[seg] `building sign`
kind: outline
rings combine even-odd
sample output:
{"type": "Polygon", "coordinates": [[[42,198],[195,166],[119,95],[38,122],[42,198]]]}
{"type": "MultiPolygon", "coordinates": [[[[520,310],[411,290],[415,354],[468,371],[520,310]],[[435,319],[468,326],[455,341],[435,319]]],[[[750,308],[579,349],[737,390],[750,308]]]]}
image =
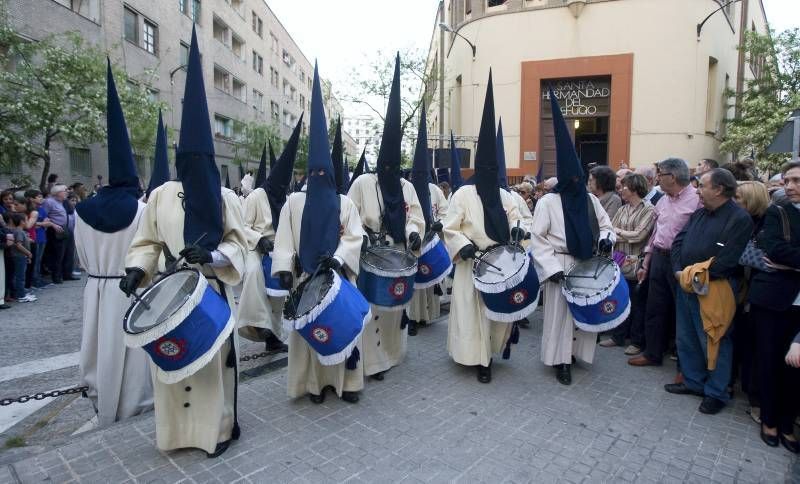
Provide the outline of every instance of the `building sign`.
{"type": "Polygon", "coordinates": [[[542,118],[551,118],[550,107],[550,97],[548,86],[552,87],[555,96],[558,101],[564,116],[568,118],[608,116],[610,108],[610,77],[599,77],[597,78],[571,79],[562,79],[542,82],[542,118]]]}

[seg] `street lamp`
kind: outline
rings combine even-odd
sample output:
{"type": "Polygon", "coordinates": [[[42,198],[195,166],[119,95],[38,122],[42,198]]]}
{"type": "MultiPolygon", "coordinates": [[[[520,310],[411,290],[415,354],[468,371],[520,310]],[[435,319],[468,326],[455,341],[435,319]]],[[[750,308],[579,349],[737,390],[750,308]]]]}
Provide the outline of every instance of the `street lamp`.
{"type": "Polygon", "coordinates": [[[713,15],[727,7],[732,4],[742,0],[731,0],[721,5],[707,16],[704,20],[697,24],[697,34],[698,42],[700,37],[702,29],[704,25],[713,15]]]}
{"type": "Polygon", "coordinates": [[[440,22],[439,27],[444,31],[452,33],[461,38],[471,46],[473,61],[476,55],[476,46],[465,37],[458,32],[452,29],[444,22],[440,22]]]}

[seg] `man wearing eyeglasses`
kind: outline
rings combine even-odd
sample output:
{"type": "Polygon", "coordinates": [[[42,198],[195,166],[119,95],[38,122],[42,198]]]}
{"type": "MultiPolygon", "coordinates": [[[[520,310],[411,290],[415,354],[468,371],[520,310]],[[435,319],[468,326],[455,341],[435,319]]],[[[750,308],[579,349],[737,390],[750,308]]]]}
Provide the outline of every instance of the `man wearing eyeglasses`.
{"type": "Polygon", "coordinates": [[[656,177],[661,189],[665,194],[655,206],[656,222],[654,230],[645,250],[645,257],[641,268],[637,273],[637,279],[641,283],[647,280],[649,285],[645,315],[645,342],[646,348],[643,353],[628,360],[631,366],[660,366],[670,333],[675,324],[675,298],[676,282],[671,265],[671,249],[675,237],[685,225],[692,213],[701,206],[696,190],[690,184],[690,177],[688,165],[684,160],[677,158],[668,158],[658,163],[656,177]]]}

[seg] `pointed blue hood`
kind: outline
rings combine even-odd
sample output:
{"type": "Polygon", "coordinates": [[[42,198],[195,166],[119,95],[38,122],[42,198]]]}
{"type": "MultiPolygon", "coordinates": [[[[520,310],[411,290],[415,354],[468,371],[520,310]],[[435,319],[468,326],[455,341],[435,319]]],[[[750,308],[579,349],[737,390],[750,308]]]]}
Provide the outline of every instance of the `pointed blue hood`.
{"type": "Polygon", "coordinates": [[[342,194],[346,194],[346,188],[343,175],[344,173],[343,147],[342,132],[341,119],[338,119],[335,132],[331,157],[333,165],[338,193],[342,194]]]}
{"type": "Polygon", "coordinates": [[[183,201],[184,211],[184,243],[189,246],[205,234],[197,244],[210,251],[216,250],[223,236],[222,201],[220,175],[216,165],[212,133],[203,78],[202,66],[195,28],[193,26],[182,109],[181,129],[176,162],[178,180],[182,182],[184,195],[183,201]]]}
{"type": "Polygon", "coordinates": [[[113,233],[128,227],[136,216],[138,209],[139,181],[133,157],[124,116],[111,69],[110,60],[107,60],[107,132],[109,185],[100,189],[97,195],[78,204],[76,209],[82,220],[95,229],[107,233],[113,233]]]}
{"type": "Polygon", "coordinates": [[[499,175],[497,156],[492,74],[490,70],[475,158],[475,173],[473,177],[475,186],[483,206],[484,218],[484,227],[487,235],[497,243],[505,244],[510,241],[509,225],[506,213],[503,207],[498,183],[499,175]]]}
{"type": "Polygon", "coordinates": [[[159,115],[155,150],[153,171],[148,185],[147,192],[148,197],[153,190],[170,180],[169,162],[168,158],[167,137],[166,129],[163,124],[162,114],[159,110],[159,115]]]}
{"type": "Polygon", "coordinates": [[[428,152],[427,139],[427,132],[425,114],[425,108],[424,103],[421,107],[417,139],[415,148],[413,164],[411,175],[411,181],[414,187],[422,209],[426,226],[426,233],[433,221],[429,183],[431,176],[431,171],[432,167],[428,152]]]}
{"type": "Polygon", "coordinates": [[[353,172],[352,177],[349,183],[349,186],[352,186],[353,182],[361,175],[367,171],[367,164],[366,160],[365,153],[366,148],[364,148],[362,152],[361,156],[353,172]]]}
{"type": "MultiPolygon", "coordinates": [[[[292,178],[293,168],[298,150],[300,134],[303,120],[303,115],[302,113],[297,123],[279,158],[272,165],[268,176],[263,188],[266,192],[272,216],[272,225],[276,230],[279,223],[279,216],[282,208],[286,200],[292,178]]],[[[270,145],[270,157],[274,160],[274,155],[271,151],[271,143],[270,145]]]]}
{"type": "Polygon", "coordinates": [[[402,150],[401,145],[402,137],[401,114],[400,79],[400,61],[399,54],[397,54],[388,104],[384,124],[383,134],[377,162],[377,175],[381,191],[384,212],[382,216],[383,227],[396,243],[405,242],[406,210],[401,181],[401,158],[402,150]]]}
{"type": "Polygon", "coordinates": [[[586,186],[585,176],[573,142],[558,102],[551,88],[549,88],[549,94],[551,106],[556,147],[557,176],[558,182],[552,192],[560,194],[565,224],[565,232],[568,251],[571,255],[579,260],[589,259],[592,255],[594,243],[589,219],[588,203],[590,202],[586,186]]]}
{"type": "Polygon", "coordinates": [[[451,130],[450,153],[450,178],[451,192],[453,193],[464,184],[461,174],[461,163],[460,156],[455,143],[453,132],[451,130]]]}
{"type": "Polygon", "coordinates": [[[253,188],[255,189],[263,186],[266,181],[267,173],[267,148],[266,143],[263,148],[261,157],[255,179],[253,188]]]}
{"type": "Polygon", "coordinates": [[[501,188],[508,189],[508,183],[503,136],[502,118],[499,118],[496,139],[497,153],[498,175],[498,182],[501,188]]]}
{"type": "Polygon", "coordinates": [[[312,92],[309,135],[308,170],[306,195],[301,224],[301,232],[299,248],[299,257],[302,270],[309,274],[314,273],[320,262],[333,255],[338,245],[340,221],[340,203],[333,163],[331,157],[318,68],[315,63],[312,92]]]}

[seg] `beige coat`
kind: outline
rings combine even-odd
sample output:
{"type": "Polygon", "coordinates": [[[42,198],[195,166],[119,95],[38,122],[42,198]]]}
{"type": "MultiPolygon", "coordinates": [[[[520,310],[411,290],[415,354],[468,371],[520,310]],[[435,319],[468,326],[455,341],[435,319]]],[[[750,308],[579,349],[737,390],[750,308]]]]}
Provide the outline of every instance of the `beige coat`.
{"type": "MultiPolygon", "coordinates": [[[[562,205],[559,194],[547,194],[539,200],[535,208],[531,242],[537,274],[544,287],[544,313],[541,358],[545,365],[570,364],[572,356],[588,363],[592,363],[597,339],[597,334],[578,330],[561,290],[561,285],[546,280],[559,271],[567,273],[576,260],[568,254],[562,205]]],[[[612,242],[616,240],[610,219],[597,198],[593,195],[589,195],[595,209],[602,239],[609,235],[612,242]]]]}
{"type": "MultiPolygon", "coordinates": [[[[362,342],[363,346],[362,357],[364,361],[366,375],[371,375],[388,370],[402,361],[406,353],[407,341],[407,331],[400,328],[403,311],[385,311],[371,305],[372,323],[365,331],[362,342]]],[[[380,231],[383,201],[376,174],[365,174],[358,177],[350,188],[348,195],[355,205],[360,215],[362,225],[376,231],[380,231]]],[[[406,213],[406,239],[413,231],[424,237],[424,219],[417,195],[412,184],[405,180],[401,180],[404,198],[407,206],[406,213]]],[[[392,244],[402,249],[403,244],[392,244]]],[[[391,236],[386,239],[393,243],[391,236]]]]}
{"type": "Polygon", "coordinates": [[[272,222],[272,215],[266,193],[263,188],[257,188],[248,195],[244,202],[244,224],[251,233],[251,244],[248,251],[241,295],[239,300],[237,320],[240,335],[255,341],[263,341],[257,328],[266,328],[282,340],[281,314],[285,298],[268,296],[265,290],[266,286],[262,266],[262,255],[256,249],[256,245],[263,236],[274,242],[275,232],[272,222]]]}
{"type": "MultiPolygon", "coordinates": [[[[479,293],[473,284],[472,260],[463,261],[458,255],[459,251],[468,244],[474,244],[480,251],[497,244],[485,234],[484,215],[483,206],[474,185],[466,185],[458,189],[452,196],[444,226],[444,236],[448,251],[455,264],[455,275],[453,280],[449,319],[447,349],[454,361],[460,364],[472,366],[476,365],[489,366],[493,354],[502,350],[510,334],[512,324],[490,321],[484,313],[484,305],[479,293]]],[[[510,228],[514,226],[521,217],[514,199],[508,192],[499,188],[503,207],[506,212],[510,228]]]]}
{"type": "MultiPolygon", "coordinates": [[[[413,297],[407,310],[407,314],[410,319],[414,321],[424,321],[429,323],[435,319],[439,318],[441,313],[441,307],[440,296],[435,294],[435,287],[415,290],[413,297]]],[[[433,220],[444,222],[448,208],[448,202],[440,188],[436,184],[428,183],[429,187],[433,220]]]]}
{"type": "MultiPolygon", "coordinates": [[[[335,365],[325,366],[320,363],[315,352],[297,331],[289,331],[288,395],[293,398],[299,397],[308,393],[319,395],[326,386],[332,386],[340,397],[343,391],[360,391],[364,385],[363,355],[355,370],[346,370],[346,361],[335,365]]],[[[280,272],[294,272],[294,260],[299,252],[302,220],[306,196],[305,192],[298,192],[291,195],[281,210],[279,227],[275,239],[275,249],[273,255],[273,274],[280,272]]],[[[340,260],[350,280],[354,281],[359,269],[360,251],[364,234],[358,213],[354,205],[347,197],[342,195],[340,199],[340,228],[341,235],[334,256],[340,260]]],[[[295,286],[309,275],[305,274],[300,277],[295,273],[295,286]]],[[[362,344],[358,344],[359,352],[362,344]]]]}
{"type": "Polygon", "coordinates": [[[83,268],[90,274],[83,292],[83,324],[80,359],[81,384],[89,386],[88,395],[96,408],[99,425],[104,426],[141,413],[153,407],[153,390],[148,367],[150,359],[142,348],[127,348],[124,343],[123,318],[131,302],[119,288],[119,278],[103,279],[90,276],[118,276],[124,274],[124,258],[136,233],[145,205],[139,202],[138,212],[129,226],[114,233],[106,233],[94,229],[77,216],[75,231],[76,252],[83,268]]]}
{"type": "MultiPolygon", "coordinates": [[[[197,448],[213,454],[217,444],[235,437],[235,389],[237,378],[237,362],[230,368],[225,362],[233,348],[228,340],[208,364],[195,374],[175,384],[164,384],[155,377],[155,365],[151,364],[155,397],[156,436],[158,448],[164,450],[183,448],[197,448]]],[[[184,212],[181,205],[182,183],[168,182],[151,192],[137,232],[125,261],[126,267],[139,267],[145,271],[146,277],[142,284],[147,284],[155,273],[164,243],[176,258],[184,246],[183,232],[184,224],[184,212]]],[[[239,283],[243,275],[248,241],[242,218],[238,197],[230,190],[222,188],[224,235],[216,250],[229,260],[229,265],[211,268],[208,264],[202,267],[204,274],[216,277],[224,284],[229,305],[234,306],[232,287],[239,283]]],[[[209,280],[210,286],[219,288],[217,280],[209,280]]],[[[233,332],[233,342],[238,347],[238,336],[233,332]]]]}

